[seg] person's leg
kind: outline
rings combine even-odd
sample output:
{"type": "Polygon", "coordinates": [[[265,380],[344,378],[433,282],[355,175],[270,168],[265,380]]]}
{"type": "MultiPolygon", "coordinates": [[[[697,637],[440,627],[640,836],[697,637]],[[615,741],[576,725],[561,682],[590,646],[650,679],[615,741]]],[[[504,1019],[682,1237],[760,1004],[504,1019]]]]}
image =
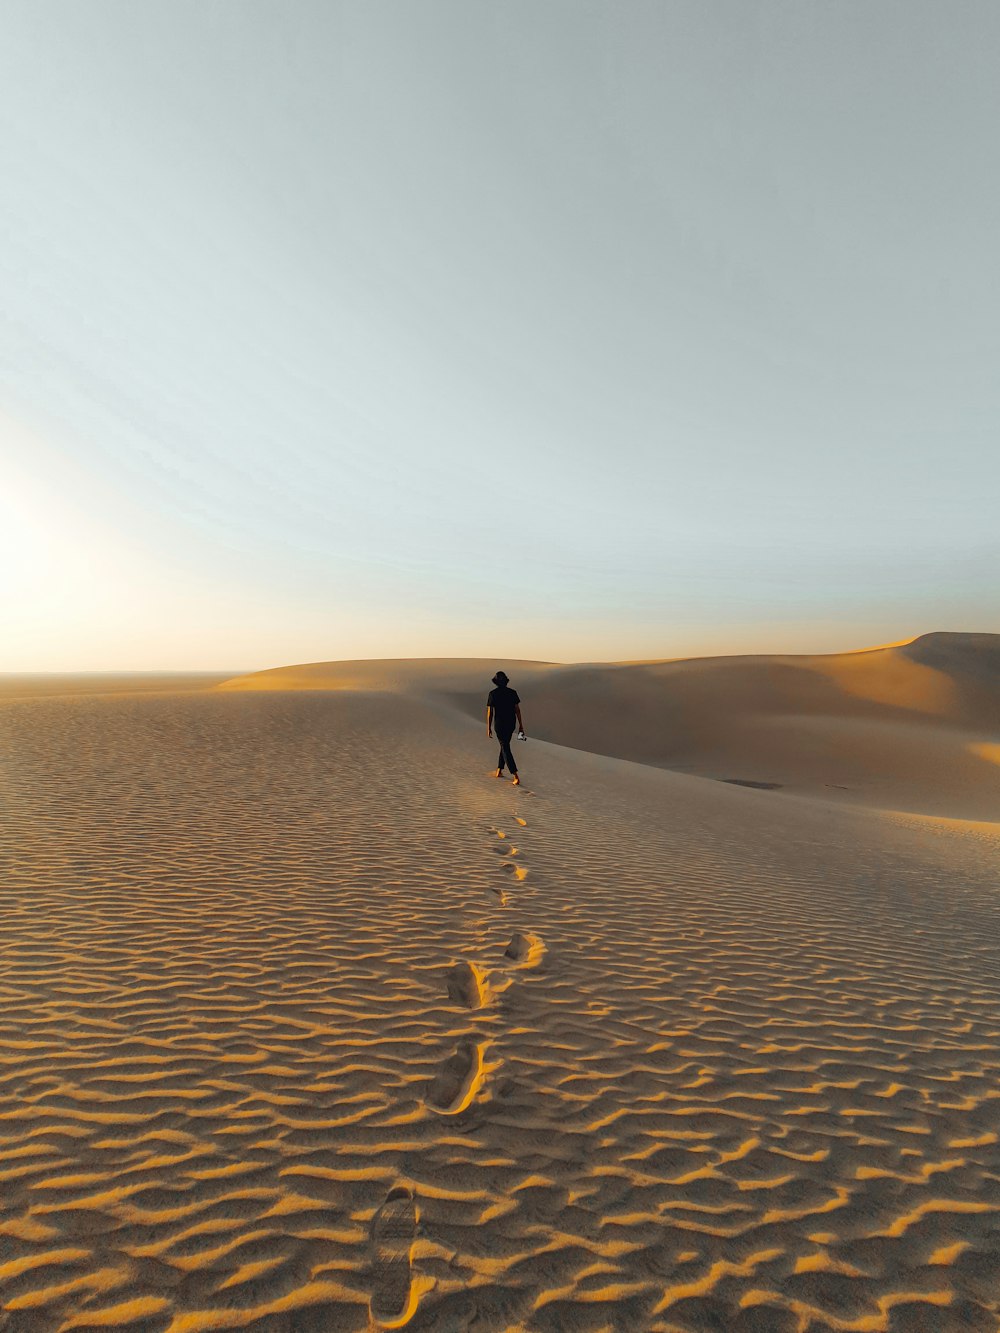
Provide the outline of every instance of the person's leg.
{"type": "Polygon", "coordinates": [[[501,745],[501,756],[505,761],[512,775],[517,775],[517,768],[510,744],[513,733],[513,730],[498,733],[501,745]]]}
{"type": "Polygon", "coordinates": [[[498,776],[502,773],[505,765],[505,758],[503,744],[502,740],[497,733],[497,738],[500,743],[500,747],[498,759],[498,776]]]}

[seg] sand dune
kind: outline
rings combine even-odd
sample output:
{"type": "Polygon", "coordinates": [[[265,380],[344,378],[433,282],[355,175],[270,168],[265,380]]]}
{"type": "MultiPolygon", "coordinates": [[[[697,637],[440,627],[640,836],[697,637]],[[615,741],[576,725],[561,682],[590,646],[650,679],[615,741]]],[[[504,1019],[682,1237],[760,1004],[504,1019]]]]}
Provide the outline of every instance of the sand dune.
{"type": "MultiPolygon", "coordinates": [[[[721,780],[896,810],[976,820],[1000,819],[1000,635],[936,634],[891,647],[827,656],[725,657],[638,664],[573,666],[529,661],[504,664],[526,696],[525,709],[532,736],[576,748],[721,780]]],[[[446,700],[479,719],[495,663],[485,658],[320,663],[256,673],[225,682],[223,689],[391,691],[446,700]]]]}
{"type": "MultiPolygon", "coordinates": [[[[7,700],[0,705],[0,896],[0,1327],[5,1333],[424,1330],[588,1330],[947,1333],[1000,1328],[1000,827],[834,804],[831,800],[707,781],[665,769],[653,746],[642,763],[534,740],[519,749],[527,782],[518,790],[487,776],[493,756],[471,702],[483,695],[482,664],[349,664],[309,668],[333,688],[256,688],[247,680],[200,692],[7,700]]],[[[837,700],[853,759],[895,726],[932,746],[952,732],[992,745],[990,650],[939,641],[844,658],[586,668],[506,663],[531,718],[557,729],[560,699],[651,699],[647,729],[662,742],[679,698],[699,746],[740,679],[747,718],[818,717],[837,700]]],[[[642,748],[636,718],[607,733],[642,748]]]]}
{"type": "Polygon", "coordinates": [[[533,731],[564,744],[709,777],[769,784],[790,791],[895,809],[973,819],[996,819],[1000,810],[1000,767],[996,745],[1000,737],[1000,636],[928,635],[905,646],[823,657],[717,658],[618,668],[573,668],[532,685],[533,731]]]}
{"type": "MultiPolygon", "coordinates": [[[[317,663],[275,668],[238,676],[222,682],[218,688],[228,691],[342,691],[420,694],[476,690],[476,698],[483,700],[491,687],[490,680],[498,664],[493,658],[426,658],[422,659],[369,659],[317,663]]],[[[519,679],[532,682],[560,669],[559,664],[520,660],[505,662],[507,671],[517,671],[519,679]]]]}

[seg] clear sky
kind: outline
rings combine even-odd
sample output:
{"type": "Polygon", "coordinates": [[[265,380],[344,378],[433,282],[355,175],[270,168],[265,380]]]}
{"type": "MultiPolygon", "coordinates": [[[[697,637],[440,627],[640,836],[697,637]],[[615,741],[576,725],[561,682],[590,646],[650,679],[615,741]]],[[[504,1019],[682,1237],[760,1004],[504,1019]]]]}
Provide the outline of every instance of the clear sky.
{"type": "Polygon", "coordinates": [[[1000,631],[1000,4],[913,0],[848,4],[698,0],[420,0],[0,0],[0,670],[240,668],[363,656],[458,655],[593,660],[758,650],[829,651],[944,629],[1000,631]]]}

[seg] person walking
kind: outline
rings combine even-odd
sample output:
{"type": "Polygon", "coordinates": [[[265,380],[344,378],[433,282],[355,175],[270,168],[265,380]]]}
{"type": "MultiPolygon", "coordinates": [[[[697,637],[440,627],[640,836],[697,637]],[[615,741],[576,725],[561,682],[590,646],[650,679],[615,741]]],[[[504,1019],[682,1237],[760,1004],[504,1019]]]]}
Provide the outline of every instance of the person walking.
{"type": "Polygon", "coordinates": [[[508,686],[509,677],[499,669],[492,679],[496,688],[489,692],[487,704],[487,735],[492,737],[494,726],[500,746],[496,778],[502,777],[505,763],[513,776],[513,785],[520,785],[520,779],[510,744],[516,726],[522,739],[525,738],[518,693],[508,686]]]}

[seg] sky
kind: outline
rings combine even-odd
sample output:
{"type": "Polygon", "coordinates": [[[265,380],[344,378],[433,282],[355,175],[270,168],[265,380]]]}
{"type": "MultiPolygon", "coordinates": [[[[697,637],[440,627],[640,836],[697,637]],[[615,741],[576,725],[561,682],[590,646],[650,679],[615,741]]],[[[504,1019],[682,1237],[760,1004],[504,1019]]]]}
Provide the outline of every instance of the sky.
{"type": "Polygon", "coordinates": [[[681,0],[420,0],[0,0],[0,671],[243,669],[326,659],[458,655],[590,662],[754,651],[831,652],[947,629],[1000,632],[1000,174],[998,168],[1000,5],[916,0],[859,4],[681,0]]]}

